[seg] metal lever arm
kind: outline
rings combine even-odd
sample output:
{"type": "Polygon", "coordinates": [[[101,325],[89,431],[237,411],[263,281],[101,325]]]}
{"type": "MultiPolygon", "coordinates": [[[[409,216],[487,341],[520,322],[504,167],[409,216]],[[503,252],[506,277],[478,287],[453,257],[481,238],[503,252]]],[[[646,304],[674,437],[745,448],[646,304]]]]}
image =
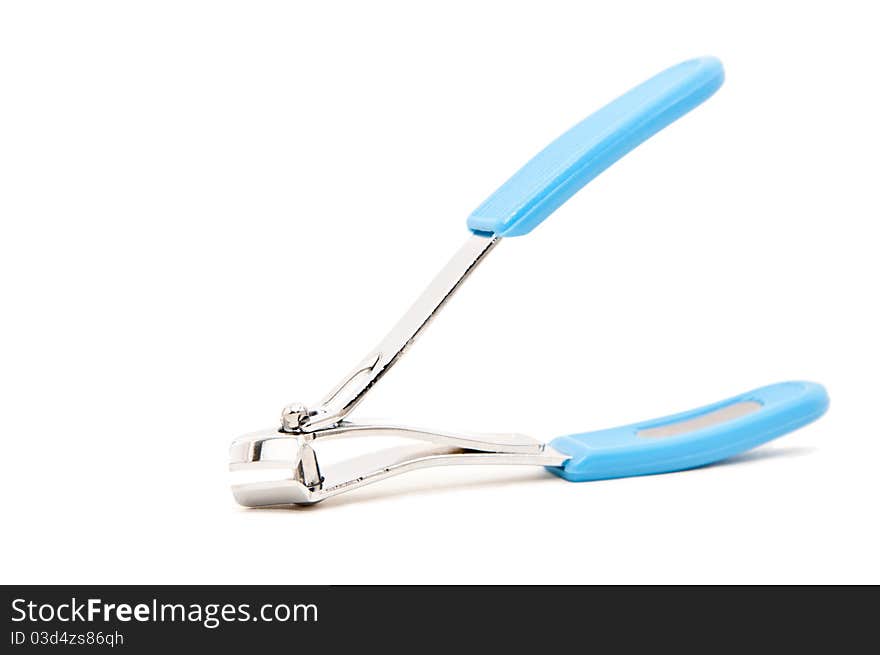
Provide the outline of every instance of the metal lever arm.
{"type": "Polygon", "coordinates": [[[488,238],[474,235],[469,238],[376,348],[371,351],[313,410],[300,406],[289,406],[282,417],[283,430],[293,432],[309,432],[334,426],[344,419],[361,401],[369,390],[393,365],[413,342],[476,267],[501,239],[498,237],[488,238]]]}

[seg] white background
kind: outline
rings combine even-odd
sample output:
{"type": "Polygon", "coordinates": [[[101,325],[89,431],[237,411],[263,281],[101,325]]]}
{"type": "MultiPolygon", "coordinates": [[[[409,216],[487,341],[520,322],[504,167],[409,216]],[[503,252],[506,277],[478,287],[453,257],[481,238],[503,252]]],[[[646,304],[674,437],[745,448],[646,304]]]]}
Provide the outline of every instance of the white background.
{"type": "Polygon", "coordinates": [[[469,3],[109,2],[5,2],[0,10],[0,181],[2,524],[0,579],[5,583],[880,582],[878,523],[878,236],[877,22],[870,2],[469,3]],[[379,339],[466,237],[465,218],[479,202],[552,138],[618,94],[669,65],[707,53],[724,60],[728,81],[715,97],[610,168],[530,236],[504,241],[409,354],[357,411],[424,426],[526,432],[543,439],[665,415],[788,378],[825,383],[833,406],[821,421],[727,464],[684,473],[577,485],[534,469],[448,469],[412,474],[303,510],[245,511],[228,492],[227,445],[238,434],[273,425],[285,402],[316,400],[379,339]]]}

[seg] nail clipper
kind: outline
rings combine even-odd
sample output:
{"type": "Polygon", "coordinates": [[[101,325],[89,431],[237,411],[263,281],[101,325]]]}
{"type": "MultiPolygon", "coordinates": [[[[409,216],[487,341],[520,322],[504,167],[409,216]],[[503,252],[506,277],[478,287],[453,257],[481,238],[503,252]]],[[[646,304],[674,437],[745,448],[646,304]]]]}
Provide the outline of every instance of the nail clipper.
{"type": "Polygon", "coordinates": [[[315,405],[292,404],[282,410],[281,426],[242,436],[230,448],[233,497],[247,507],[311,504],[392,476],[422,468],[445,465],[476,464],[538,465],[565,479],[576,482],[664,473],[707,465],[748,450],[818,419],[827,409],[829,399],[823,387],[811,382],[786,382],[763,387],[705,407],[623,427],[559,437],[546,444],[521,434],[478,435],[385,424],[356,423],[347,418],[372,388],[388,372],[473,271],[505,238],[526,235],[585,185],[629,151],[709,98],[721,86],[725,74],[718,59],[707,57],[690,60],[659,73],[571,128],[527,163],[468,217],[469,238],[387,335],[331,392],[315,405]],[[404,438],[412,444],[381,450],[323,466],[318,457],[318,445],[326,441],[373,436],[404,438]]]}

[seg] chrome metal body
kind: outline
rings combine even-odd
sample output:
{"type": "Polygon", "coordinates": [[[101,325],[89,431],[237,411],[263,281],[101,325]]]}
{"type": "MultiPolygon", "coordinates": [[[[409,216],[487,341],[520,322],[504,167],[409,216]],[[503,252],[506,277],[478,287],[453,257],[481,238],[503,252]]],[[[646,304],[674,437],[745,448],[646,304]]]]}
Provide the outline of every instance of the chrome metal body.
{"type": "Polygon", "coordinates": [[[230,451],[230,470],[233,476],[233,495],[240,504],[250,507],[315,503],[335,495],[402,473],[427,467],[466,464],[522,464],[544,466],[561,466],[568,457],[526,435],[510,434],[479,435],[426,430],[403,426],[352,423],[345,419],[380,378],[391,368],[501,238],[474,236],[470,237],[381,342],[313,409],[296,402],[283,409],[280,427],[245,435],[233,442],[230,451]],[[326,441],[353,437],[390,437],[407,439],[415,443],[376,451],[327,466],[320,465],[317,445],[326,441]]]}
{"type": "Polygon", "coordinates": [[[240,504],[251,507],[293,504],[311,504],[341,493],[406,472],[433,466],[472,464],[518,464],[546,466],[560,466],[568,457],[525,435],[473,435],[436,432],[401,426],[344,423],[339,426],[309,433],[291,433],[270,429],[241,437],[232,444],[230,470],[233,476],[232,492],[240,504]],[[417,443],[378,450],[325,467],[320,466],[315,447],[319,441],[349,437],[394,437],[410,439],[417,443]]]}

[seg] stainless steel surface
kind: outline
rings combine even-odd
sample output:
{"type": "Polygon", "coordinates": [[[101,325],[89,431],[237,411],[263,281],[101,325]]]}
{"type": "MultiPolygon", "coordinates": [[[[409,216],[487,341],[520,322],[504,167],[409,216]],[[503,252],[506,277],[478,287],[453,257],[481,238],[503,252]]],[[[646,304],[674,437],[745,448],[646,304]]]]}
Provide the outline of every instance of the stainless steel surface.
{"type": "Polygon", "coordinates": [[[377,381],[389,370],[500,239],[471,236],[381,342],[314,409],[295,402],[282,410],[280,427],[243,436],[233,442],[230,451],[230,470],[233,476],[233,494],[238,502],[249,507],[315,503],[335,495],[399,474],[427,467],[466,464],[517,464],[560,467],[568,457],[525,435],[513,434],[482,435],[417,429],[413,427],[350,422],[345,419],[377,381]],[[321,462],[320,445],[330,440],[360,437],[390,437],[407,440],[414,443],[375,451],[326,465],[321,462]]]}
{"type": "Polygon", "coordinates": [[[637,431],[636,436],[646,438],[659,438],[675,436],[720,424],[755,412],[761,409],[762,404],[755,401],[742,401],[693,418],[637,431]]]}
{"type": "Polygon", "coordinates": [[[303,408],[299,420],[299,431],[312,431],[334,425],[345,418],[361,401],[372,386],[391,368],[483,259],[500,241],[499,237],[490,238],[472,235],[428,286],[381,342],[312,409],[303,408]]]}
{"type": "Polygon", "coordinates": [[[272,429],[243,436],[235,441],[230,450],[234,497],[240,504],[251,507],[297,504],[312,504],[346,491],[354,489],[403,473],[428,467],[451,465],[488,464],[561,466],[568,457],[556,451],[549,446],[524,435],[512,434],[484,435],[436,432],[403,426],[355,424],[343,424],[337,427],[312,433],[291,434],[272,429]],[[326,466],[320,466],[316,451],[319,443],[332,438],[353,438],[358,437],[393,437],[414,440],[414,444],[382,449],[326,466]]]}

